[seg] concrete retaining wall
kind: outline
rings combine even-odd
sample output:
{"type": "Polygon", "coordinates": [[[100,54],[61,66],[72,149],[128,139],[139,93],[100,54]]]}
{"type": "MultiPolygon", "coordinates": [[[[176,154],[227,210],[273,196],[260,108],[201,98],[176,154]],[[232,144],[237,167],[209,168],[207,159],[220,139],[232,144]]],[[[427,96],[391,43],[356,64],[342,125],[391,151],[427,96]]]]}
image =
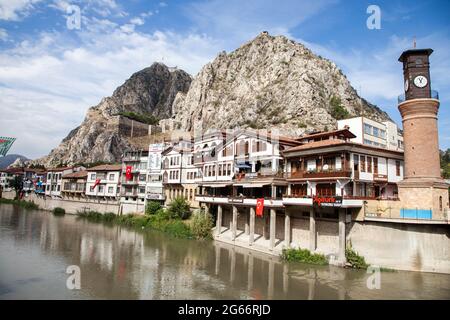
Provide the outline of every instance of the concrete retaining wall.
{"type": "Polygon", "coordinates": [[[350,241],[353,247],[360,255],[364,256],[368,263],[381,266],[395,269],[445,273],[450,273],[450,226],[446,225],[426,225],[406,224],[364,221],[366,222],[354,222],[347,225],[347,240],[350,241]]]}
{"type": "MultiPolygon", "coordinates": [[[[110,212],[118,214],[119,210],[119,204],[116,202],[100,202],[90,201],[82,200],[84,201],[72,200],[52,199],[47,197],[37,196],[32,193],[25,197],[24,200],[28,201],[32,201],[36,203],[41,209],[46,210],[52,211],[55,207],[60,207],[65,209],[66,213],[72,214],[76,214],[78,211],[89,210],[103,213],[110,212]]],[[[12,199],[14,198],[14,192],[4,192],[2,196],[5,198],[12,199]]]]}

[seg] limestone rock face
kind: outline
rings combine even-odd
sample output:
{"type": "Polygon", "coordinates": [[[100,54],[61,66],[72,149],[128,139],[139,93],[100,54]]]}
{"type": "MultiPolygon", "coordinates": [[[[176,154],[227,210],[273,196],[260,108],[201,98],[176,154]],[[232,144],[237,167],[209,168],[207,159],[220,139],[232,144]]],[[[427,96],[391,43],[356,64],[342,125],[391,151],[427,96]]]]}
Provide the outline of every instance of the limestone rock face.
{"type": "Polygon", "coordinates": [[[216,128],[221,129],[238,127],[265,128],[277,128],[284,134],[297,135],[311,129],[330,130],[336,127],[336,114],[331,103],[332,99],[340,98],[340,105],[348,112],[348,116],[359,116],[363,107],[364,115],[379,120],[390,119],[387,114],[359,97],[342,72],[335,64],[314,54],[303,45],[290,40],[283,36],[271,36],[264,31],[254,39],[229,54],[224,52],[218,55],[213,62],[206,64],[194,79],[187,93],[179,92],[173,106],[175,117],[183,129],[190,130],[197,126],[200,120],[203,129],[216,128]]]}
{"type": "Polygon", "coordinates": [[[72,164],[80,162],[90,162],[101,161],[112,162],[121,161],[121,156],[123,152],[130,144],[119,128],[117,113],[126,111],[130,112],[151,114],[158,118],[167,118],[172,116],[172,104],[178,92],[187,92],[192,79],[190,75],[180,69],[172,69],[160,63],[154,63],[153,65],[134,74],[122,85],[116,89],[111,97],[103,98],[99,104],[89,109],[84,120],[80,126],[72,130],[59,146],[52,150],[49,155],[32,162],[43,164],[49,167],[61,164],[72,164]]]}

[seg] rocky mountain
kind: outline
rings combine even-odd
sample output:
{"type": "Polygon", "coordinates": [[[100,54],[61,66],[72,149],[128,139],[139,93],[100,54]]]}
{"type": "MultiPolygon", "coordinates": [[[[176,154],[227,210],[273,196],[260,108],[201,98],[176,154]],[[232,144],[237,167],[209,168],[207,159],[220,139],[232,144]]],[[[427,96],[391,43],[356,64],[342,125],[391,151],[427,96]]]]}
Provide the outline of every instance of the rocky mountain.
{"type": "Polygon", "coordinates": [[[278,128],[283,134],[296,135],[301,134],[307,130],[322,130],[336,128],[336,119],[344,117],[360,115],[362,108],[365,115],[381,120],[389,119],[387,114],[375,106],[360,98],[343,73],[334,63],[314,54],[306,47],[283,36],[270,36],[267,32],[263,32],[254,39],[229,54],[222,52],[212,62],[205,65],[194,79],[188,92],[179,92],[175,100],[173,108],[176,120],[180,122],[182,129],[191,130],[201,120],[203,128],[218,128],[222,129],[235,127],[268,128],[278,128]]]}
{"type": "Polygon", "coordinates": [[[5,169],[17,162],[17,163],[21,163],[27,161],[28,159],[24,156],[16,154],[9,154],[3,157],[0,157],[0,169],[5,169]]]}
{"type": "Polygon", "coordinates": [[[122,152],[129,146],[129,142],[120,129],[119,120],[119,114],[124,112],[150,116],[160,119],[172,117],[172,104],[178,92],[187,92],[192,79],[190,75],[182,70],[168,67],[160,63],[155,63],[149,67],[135,73],[122,85],[115,90],[112,96],[102,99],[98,105],[92,107],[88,110],[85,118],[81,125],[74,129],[64,138],[59,146],[52,150],[48,156],[33,162],[43,164],[50,167],[61,164],[72,164],[80,162],[93,162],[100,161],[111,162],[120,161],[122,152]]]}

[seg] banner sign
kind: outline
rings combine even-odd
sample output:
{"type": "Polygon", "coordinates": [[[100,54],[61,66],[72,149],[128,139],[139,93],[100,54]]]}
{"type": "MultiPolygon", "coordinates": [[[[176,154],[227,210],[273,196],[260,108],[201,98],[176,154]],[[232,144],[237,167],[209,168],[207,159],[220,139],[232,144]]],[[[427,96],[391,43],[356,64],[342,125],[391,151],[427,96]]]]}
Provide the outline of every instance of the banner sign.
{"type": "Polygon", "coordinates": [[[0,156],[6,156],[7,153],[16,139],[17,138],[5,137],[0,137],[0,156]]]}
{"type": "Polygon", "coordinates": [[[101,180],[100,179],[96,179],[94,184],[92,188],[95,189],[96,186],[99,185],[101,180]]]}
{"type": "Polygon", "coordinates": [[[256,216],[261,217],[263,216],[264,204],[264,198],[258,198],[256,204],[256,216]]]}
{"type": "Polygon", "coordinates": [[[325,207],[325,206],[338,207],[342,205],[342,197],[340,196],[314,196],[313,199],[313,205],[316,205],[320,207],[322,206],[325,207]]]}
{"type": "Polygon", "coordinates": [[[132,166],[126,166],[126,181],[128,181],[132,179],[132,166]]]}

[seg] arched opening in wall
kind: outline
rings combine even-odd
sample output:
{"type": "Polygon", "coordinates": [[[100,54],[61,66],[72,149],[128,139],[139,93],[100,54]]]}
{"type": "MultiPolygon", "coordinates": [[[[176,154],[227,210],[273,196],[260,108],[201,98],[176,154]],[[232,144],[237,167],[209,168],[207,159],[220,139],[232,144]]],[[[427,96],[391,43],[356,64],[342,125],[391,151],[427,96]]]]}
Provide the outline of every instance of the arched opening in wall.
{"type": "Polygon", "coordinates": [[[442,211],[443,209],[442,196],[440,196],[439,199],[439,210],[442,211]]]}

